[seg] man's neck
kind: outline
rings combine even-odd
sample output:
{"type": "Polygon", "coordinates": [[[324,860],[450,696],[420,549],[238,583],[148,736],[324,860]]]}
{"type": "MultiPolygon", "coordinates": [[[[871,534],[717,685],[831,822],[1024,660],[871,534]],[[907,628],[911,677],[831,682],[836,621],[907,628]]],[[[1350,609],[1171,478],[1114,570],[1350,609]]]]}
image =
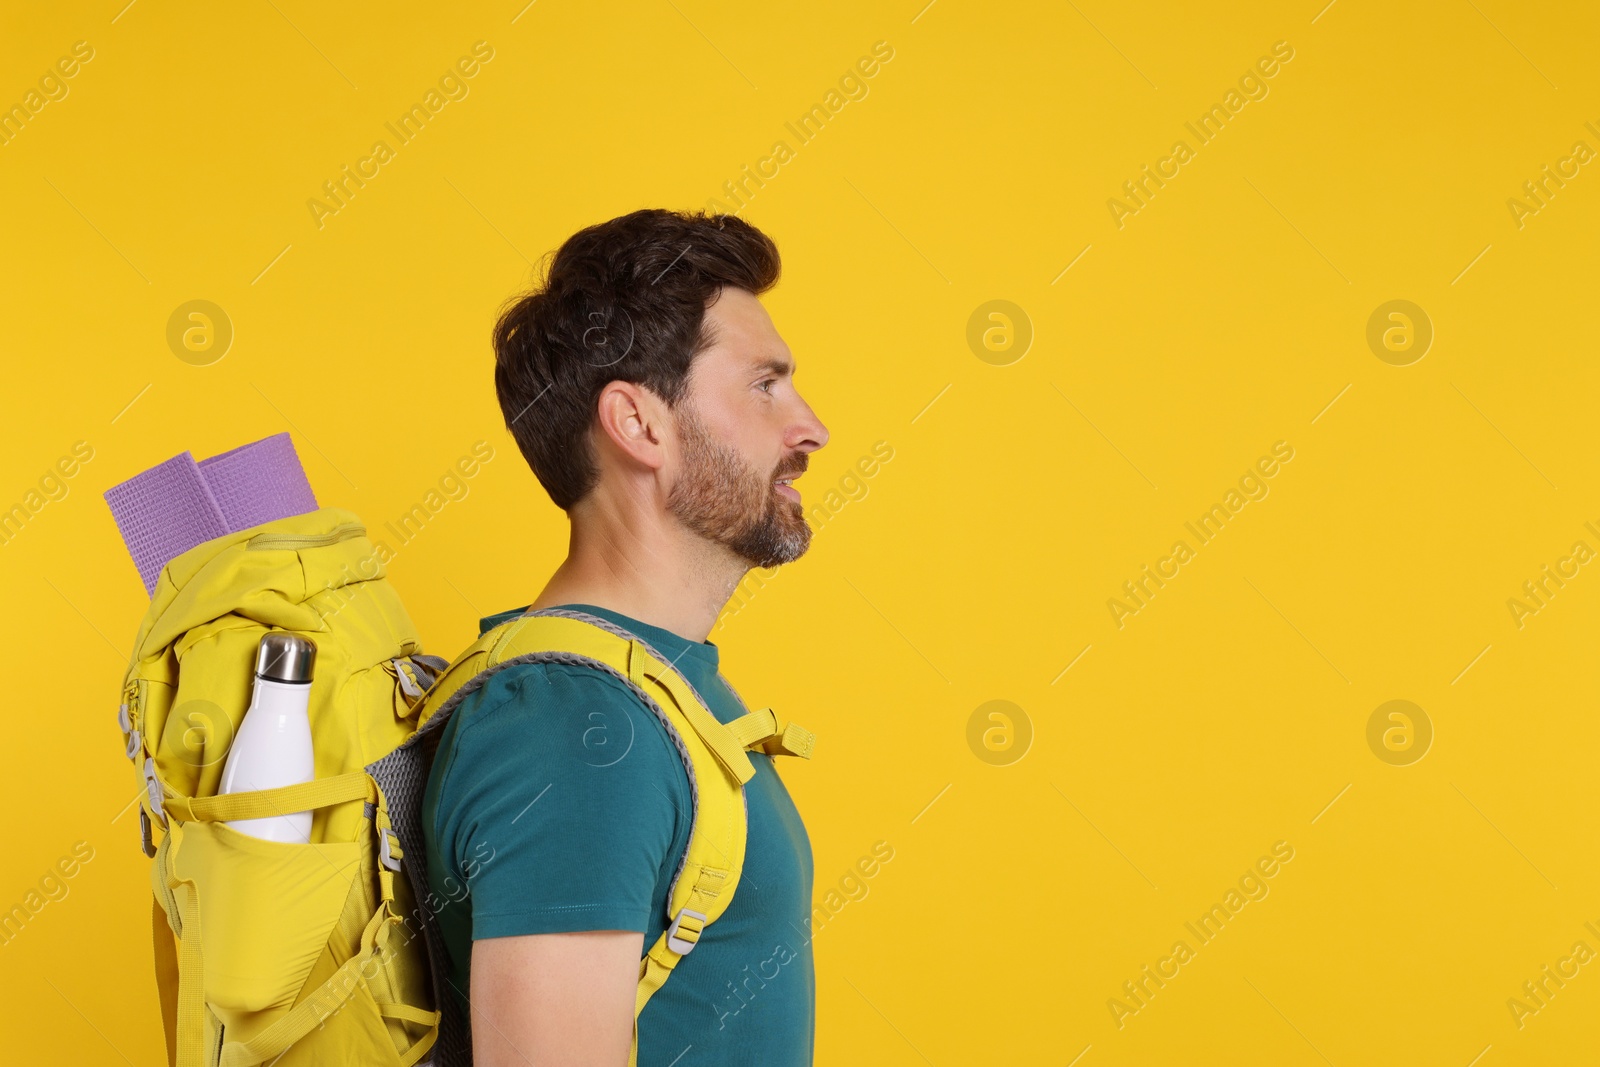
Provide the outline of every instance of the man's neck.
{"type": "Polygon", "coordinates": [[[606,608],[697,642],[704,642],[719,614],[750,567],[748,562],[724,547],[701,538],[671,519],[640,526],[607,509],[597,508],[574,514],[568,556],[530,606],[533,610],[578,602],[606,608]]]}

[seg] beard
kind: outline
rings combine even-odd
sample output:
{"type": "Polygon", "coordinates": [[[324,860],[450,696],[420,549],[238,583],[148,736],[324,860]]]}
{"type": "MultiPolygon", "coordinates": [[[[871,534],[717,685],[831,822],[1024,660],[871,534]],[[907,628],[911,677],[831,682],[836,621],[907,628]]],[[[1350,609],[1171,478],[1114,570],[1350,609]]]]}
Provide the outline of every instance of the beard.
{"type": "Polygon", "coordinates": [[[812,534],[800,503],[777,494],[774,481],[804,472],[809,461],[805,453],[795,453],[769,474],[752,468],[735,450],[717,441],[686,405],[676,413],[682,443],[683,469],[668,495],[667,510],[695,534],[727,548],[756,567],[769,568],[796,560],[807,550],[812,534]]]}

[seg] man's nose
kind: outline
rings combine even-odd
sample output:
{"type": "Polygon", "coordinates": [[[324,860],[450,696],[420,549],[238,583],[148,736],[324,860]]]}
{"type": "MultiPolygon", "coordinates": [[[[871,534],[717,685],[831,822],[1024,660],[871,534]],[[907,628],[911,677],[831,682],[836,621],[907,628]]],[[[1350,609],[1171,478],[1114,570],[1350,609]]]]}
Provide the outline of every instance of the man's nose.
{"type": "Polygon", "coordinates": [[[829,438],[829,431],[812,409],[803,399],[799,399],[800,413],[791,425],[785,442],[788,447],[807,453],[815,451],[825,446],[829,438]]]}

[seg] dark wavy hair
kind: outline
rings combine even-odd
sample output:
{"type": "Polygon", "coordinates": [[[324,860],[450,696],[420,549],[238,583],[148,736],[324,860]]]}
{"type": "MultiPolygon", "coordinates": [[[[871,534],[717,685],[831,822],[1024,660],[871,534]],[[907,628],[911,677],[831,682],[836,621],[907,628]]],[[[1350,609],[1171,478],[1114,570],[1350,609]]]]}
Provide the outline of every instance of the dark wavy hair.
{"type": "Polygon", "coordinates": [[[587,437],[603,386],[618,380],[642,385],[673,408],[685,397],[691,362],[712,340],[705,328],[705,307],[724,285],[759,295],[777,283],[781,261],[774,241],[738,216],[646,208],[584,229],[573,235],[556,251],[536,288],[504,309],[494,329],[495,386],[507,426],[537,478],[557,506],[568,511],[594,487],[600,473],[587,437]]]}

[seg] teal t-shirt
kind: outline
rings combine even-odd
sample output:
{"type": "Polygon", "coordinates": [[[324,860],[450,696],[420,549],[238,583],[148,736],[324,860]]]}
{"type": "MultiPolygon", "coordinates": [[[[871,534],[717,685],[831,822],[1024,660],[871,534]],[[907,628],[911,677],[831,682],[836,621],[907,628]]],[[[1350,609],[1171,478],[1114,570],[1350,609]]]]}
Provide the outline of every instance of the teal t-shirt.
{"type": "MultiPolygon", "coordinates": [[[[422,816],[428,875],[463,1017],[469,1018],[470,943],[481,938],[592,930],[642,930],[647,950],[667,927],[667,894],[689,838],[691,810],[689,776],[664,724],[625,684],[605,671],[579,665],[535,663],[504,668],[460,702],[442,733],[424,798],[422,816]]],[[[748,845],[740,884],[727,911],[706,932],[647,1005],[639,1020],[639,1067],[797,1067],[813,1063],[815,984],[809,929],[813,875],[811,845],[800,817],[768,755],[750,753],[756,774],[746,785],[748,845]]],[[[719,650],[606,609],[582,604],[562,607],[603,618],[640,637],[687,678],[719,721],[730,722],[747,710],[719,674],[719,650]]],[[[481,619],[480,633],[524,613],[522,607],[481,619]]]]}

